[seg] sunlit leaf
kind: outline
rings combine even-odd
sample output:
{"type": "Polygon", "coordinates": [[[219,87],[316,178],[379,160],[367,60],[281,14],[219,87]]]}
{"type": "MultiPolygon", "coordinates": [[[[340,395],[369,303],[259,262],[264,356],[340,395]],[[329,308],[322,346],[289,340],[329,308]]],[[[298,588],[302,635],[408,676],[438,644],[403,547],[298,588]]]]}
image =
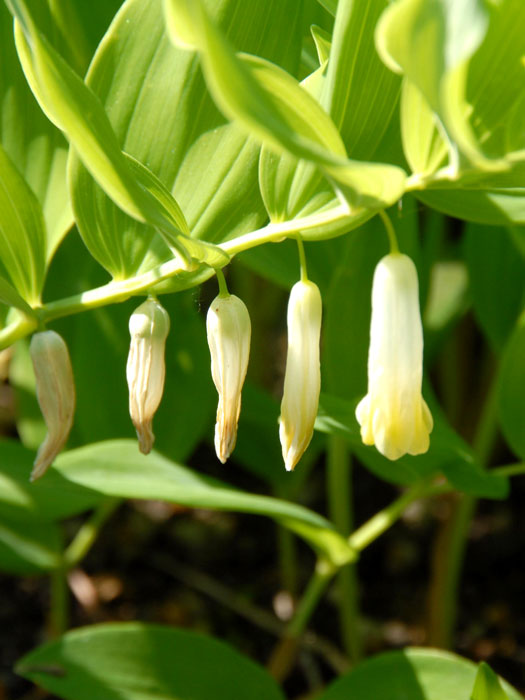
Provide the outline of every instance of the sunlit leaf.
{"type": "MultiPolygon", "coordinates": [[[[8,276],[21,297],[31,305],[38,304],[44,280],[46,248],[45,227],[40,204],[4,150],[0,145],[0,260],[2,264],[4,276],[8,276]]],[[[19,303],[13,305],[21,307],[19,303]]],[[[5,287],[4,292],[9,290],[5,287]]]]}

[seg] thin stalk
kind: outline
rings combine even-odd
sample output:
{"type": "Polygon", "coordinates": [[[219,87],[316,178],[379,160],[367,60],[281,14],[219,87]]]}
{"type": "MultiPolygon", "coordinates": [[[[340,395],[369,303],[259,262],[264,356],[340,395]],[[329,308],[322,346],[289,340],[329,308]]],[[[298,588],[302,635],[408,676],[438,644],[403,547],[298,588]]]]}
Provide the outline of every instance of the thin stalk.
{"type": "Polygon", "coordinates": [[[224,298],[230,296],[224,274],[220,268],[215,270],[219,288],[219,297],[224,298]]]}
{"type": "Polygon", "coordinates": [[[348,541],[349,545],[357,551],[361,551],[367,547],[395,523],[400,518],[407,507],[413,502],[422,498],[437,495],[451,491],[452,487],[448,484],[443,484],[433,485],[427,480],[422,480],[407,490],[398,498],[385,508],[377,513],[349,536],[348,541]]]}
{"type": "Polygon", "coordinates": [[[50,573],[50,602],[49,625],[49,637],[56,638],[64,634],[69,625],[69,597],[67,579],[67,570],[65,566],[61,566],[50,573]]]}
{"type": "Polygon", "coordinates": [[[315,570],[297,607],[294,616],[288,625],[282,638],[273,651],[267,665],[268,670],[278,681],[282,681],[288,674],[295,660],[298,644],[298,639],[304,631],[314,611],[328,584],[336,572],[336,567],[325,560],[318,559],[315,570]]]}
{"type": "Polygon", "coordinates": [[[298,253],[299,251],[300,269],[301,281],[304,282],[308,281],[307,266],[304,244],[300,235],[297,237],[298,253]]]}
{"type": "MultiPolygon", "coordinates": [[[[346,443],[341,437],[333,435],[328,438],[327,461],[327,488],[330,518],[336,527],[343,535],[348,536],[353,527],[353,518],[351,478],[352,467],[351,456],[346,443]]],[[[357,569],[355,564],[350,564],[340,569],[335,582],[338,594],[339,620],[342,640],[346,652],[354,664],[361,658],[361,641],[359,633],[359,614],[357,569]]]]}
{"type": "MultiPolygon", "coordinates": [[[[460,496],[454,508],[453,515],[439,536],[436,543],[433,567],[434,572],[429,594],[429,644],[443,648],[451,648],[457,617],[458,592],[471,522],[477,505],[477,499],[473,496],[465,494],[460,496]]],[[[473,441],[473,448],[482,467],[487,466],[497,432],[497,383],[493,381],[483,408],[473,441]]]]}
{"type": "Polygon", "coordinates": [[[281,580],[283,588],[295,599],[297,591],[297,559],[296,536],[288,529],[281,525],[277,525],[277,540],[279,567],[281,575],[281,580]]]}
{"type": "Polygon", "coordinates": [[[121,499],[111,498],[101,503],[91,516],[78,530],[74,538],[66,549],[64,555],[64,564],[67,570],[77,566],[85,557],[95,542],[100,533],[101,529],[116,509],[121,503],[121,499]]]}
{"type": "Polygon", "coordinates": [[[383,222],[388,236],[390,247],[390,251],[392,254],[399,253],[399,247],[396,234],[390,219],[384,210],[380,210],[378,213],[383,222]]]}

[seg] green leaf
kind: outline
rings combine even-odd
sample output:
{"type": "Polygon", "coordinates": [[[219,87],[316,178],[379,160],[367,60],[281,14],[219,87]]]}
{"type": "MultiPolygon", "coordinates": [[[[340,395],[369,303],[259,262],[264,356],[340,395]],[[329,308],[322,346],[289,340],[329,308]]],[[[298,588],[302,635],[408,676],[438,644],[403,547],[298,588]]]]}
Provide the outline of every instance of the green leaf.
{"type": "Polygon", "coordinates": [[[525,412],[523,408],[523,398],[525,394],[525,364],[523,360],[525,356],[525,320],[522,316],[517,327],[508,342],[503,355],[500,369],[498,399],[500,421],[503,432],[509,444],[513,450],[520,458],[525,459],[525,412]]]}
{"type": "Polygon", "coordinates": [[[412,171],[423,176],[433,174],[443,165],[448,153],[447,144],[440,135],[437,118],[430,108],[425,98],[419,89],[410,80],[404,79],[402,88],[400,110],[401,128],[404,152],[412,171]]]}
{"type": "MultiPolygon", "coordinates": [[[[318,700],[371,700],[445,700],[466,700],[470,697],[476,674],[476,664],[451,653],[433,649],[409,649],[384,653],[363,662],[331,684],[320,696],[318,700]]],[[[509,700],[522,700],[522,696],[506,683],[502,682],[509,700]]]]}
{"type": "Polygon", "coordinates": [[[351,560],[354,556],[343,537],[337,533],[329,522],[315,513],[299,505],[262,495],[256,495],[243,492],[170,461],[155,452],[146,457],[139,452],[136,441],[126,440],[114,440],[76,449],[60,455],[50,473],[56,473],[74,484],[99,492],[107,496],[146,499],[160,499],[191,507],[212,508],[265,515],[273,518],[302,537],[331,560],[340,564],[351,560]]]}
{"type": "Polygon", "coordinates": [[[482,224],[504,226],[525,224],[525,187],[516,186],[505,188],[478,188],[458,187],[451,189],[417,191],[413,193],[423,202],[429,206],[451,216],[482,224]]]}
{"type": "MultiPolygon", "coordinates": [[[[34,311],[24,300],[12,286],[4,278],[0,277],[0,303],[10,307],[14,307],[26,314],[30,316],[34,316],[34,311]]],[[[1,221],[0,226],[1,228],[1,221]]]]}
{"type": "Polygon", "coordinates": [[[190,35],[200,51],[208,87],[220,107],[228,117],[238,120],[247,130],[279,152],[287,151],[295,157],[310,160],[323,169],[329,177],[335,180],[352,206],[361,207],[365,206],[380,207],[399,198],[404,189],[405,174],[402,170],[392,166],[346,160],[344,147],[336,127],[318,103],[289,74],[267,61],[257,57],[245,55],[237,56],[221,32],[210,20],[200,2],[186,5],[186,0],[167,0],[164,4],[168,27],[175,44],[179,41],[178,32],[184,32],[190,35]]]}
{"type": "Polygon", "coordinates": [[[424,0],[397,0],[384,11],[376,30],[376,43],[379,54],[387,66],[395,72],[402,72],[421,92],[431,108],[443,122],[450,138],[450,153],[452,172],[457,172],[460,165],[453,141],[468,160],[482,167],[503,167],[497,164],[491,165],[483,153],[469,122],[471,106],[467,98],[466,89],[467,73],[470,59],[483,40],[488,28],[488,14],[481,0],[466,0],[460,3],[441,0],[429,3],[424,0]]]}
{"type": "MultiPolygon", "coordinates": [[[[44,115],[29,88],[22,72],[14,44],[12,17],[3,2],[0,6],[0,44],[2,48],[2,59],[0,63],[0,106],[2,114],[0,125],[0,142],[14,164],[36,196],[42,208],[47,231],[46,250],[46,262],[50,260],[60,242],[73,223],[73,216],[67,191],[66,178],[67,145],[62,135],[44,115]]],[[[38,8],[41,18],[51,22],[47,3],[40,3],[38,8]]],[[[55,7],[63,8],[67,3],[61,3],[55,7]]],[[[76,46],[82,42],[76,41],[76,46]]]]}
{"type": "Polygon", "coordinates": [[[481,662],[478,668],[473,691],[472,690],[471,700],[509,700],[509,697],[502,688],[499,678],[486,663],[481,662]]]}
{"type": "Polygon", "coordinates": [[[454,488],[480,497],[502,499],[508,495],[508,479],[483,470],[477,462],[471,449],[447,423],[427,389],[424,393],[434,418],[434,428],[430,436],[430,448],[426,454],[415,457],[408,455],[394,461],[387,460],[373,447],[366,447],[362,444],[359,426],[355,417],[355,408],[360,398],[353,401],[349,401],[327,394],[321,394],[319,413],[315,425],[316,429],[322,432],[339,435],[346,440],[364,465],[380,478],[397,484],[411,484],[427,476],[442,473],[454,488]]]}
{"type": "Polygon", "coordinates": [[[360,160],[385,160],[403,165],[393,154],[393,140],[397,141],[397,154],[401,156],[397,115],[401,82],[399,77],[386,68],[377,55],[374,43],[374,32],[379,17],[387,4],[385,0],[372,0],[362,3],[351,0],[339,0],[336,17],[327,75],[320,101],[339,129],[347,150],[351,157],[360,160]],[[392,137],[385,142],[384,138],[393,122],[397,127],[392,137]]]}
{"type": "Polygon", "coordinates": [[[0,570],[17,575],[32,575],[54,569],[59,565],[61,550],[61,539],[58,527],[53,523],[30,518],[14,519],[2,515],[0,519],[0,570]]]}
{"type": "Polygon", "coordinates": [[[78,486],[55,473],[46,474],[46,478],[30,484],[29,477],[32,470],[35,452],[22,447],[19,443],[12,441],[0,441],[0,522],[8,521],[49,522],[81,513],[94,507],[104,500],[104,496],[100,493],[81,486],[78,486]]]}
{"type": "MultiPolygon", "coordinates": [[[[87,83],[103,104],[123,150],[147,166],[174,195],[181,206],[194,238],[217,242],[259,227],[264,223],[265,215],[257,185],[258,146],[234,125],[226,125],[208,93],[193,54],[175,49],[165,34],[161,3],[128,0],[116,16],[96,54],[87,77],[87,83]],[[143,89],[144,75],[148,76],[148,90],[143,89]]],[[[125,276],[149,270],[169,257],[169,251],[152,228],[130,219],[108,199],[77,158],[72,157],[70,173],[71,189],[80,230],[91,252],[102,262],[109,254],[108,247],[122,251],[110,261],[125,276]]],[[[287,65],[295,64],[300,48],[300,37],[296,30],[301,8],[294,0],[244,3],[239,0],[216,0],[209,7],[237,47],[256,52],[287,65]],[[284,32],[261,32],[259,27],[267,21],[270,16],[284,32]]]]}
{"type": "Polygon", "coordinates": [[[197,700],[223,699],[241,697],[245,700],[284,700],[284,696],[275,681],[265,670],[224,643],[191,631],[134,622],[96,625],[71,631],[58,640],[44,645],[28,654],[17,663],[17,672],[64,700],[112,700],[118,696],[122,700],[158,700],[162,698],[197,700]]]}
{"type": "Polygon", "coordinates": [[[467,227],[465,242],[465,256],[468,268],[474,311],[485,333],[494,349],[501,350],[514,327],[518,316],[524,305],[525,297],[525,261],[520,255],[507,230],[471,224],[467,227]]]}
{"type": "MultiPolygon", "coordinates": [[[[141,222],[146,221],[156,227],[173,249],[188,260],[191,255],[184,246],[183,238],[173,215],[173,207],[165,208],[165,197],[158,199],[156,187],[144,187],[143,178],[137,176],[136,171],[122,152],[107,116],[100,102],[94,94],[39,32],[32,16],[23,0],[9,0],[18,21],[16,25],[17,46],[27,79],[47,116],[66,133],[74,149],[93,176],[117,204],[127,213],[141,222]]],[[[120,251],[110,248],[110,256],[119,255],[120,251]]],[[[111,271],[120,276],[121,268],[111,271]]]]}
{"type": "Polygon", "coordinates": [[[3,266],[4,276],[9,276],[13,285],[23,299],[31,305],[38,305],[44,280],[46,247],[45,230],[41,207],[37,199],[4,150],[0,145],[0,259],[3,266]]]}

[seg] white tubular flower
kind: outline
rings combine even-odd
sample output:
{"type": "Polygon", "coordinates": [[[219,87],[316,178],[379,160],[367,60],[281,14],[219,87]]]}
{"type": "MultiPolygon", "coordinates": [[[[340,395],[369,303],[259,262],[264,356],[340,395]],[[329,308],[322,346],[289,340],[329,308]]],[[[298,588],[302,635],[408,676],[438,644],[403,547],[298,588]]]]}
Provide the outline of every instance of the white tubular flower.
{"type": "Polygon", "coordinates": [[[137,433],[140,451],[147,455],[151,450],[155,439],[152,429],[152,421],[163,394],[165,375],[165,345],[170,326],[169,315],[159,302],[153,299],[148,299],[135,310],[130,317],[129,328],[131,339],[126,371],[129,393],[129,409],[131,418],[137,433]]]}
{"type": "Polygon", "coordinates": [[[293,470],[310,443],[318,408],[320,388],[320,338],[322,311],[322,302],[319,288],[311,281],[300,281],[292,288],[289,300],[287,316],[288,336],[288,348],[280,422],[280,438],[284,462],[287,471],[293,470]]]}
{"type": "Polygon", "coordinates": [[[73,423],[76,399],[73,374],[67,345],[60,335],[53,331],[42,331],[34,334],[30,344],[30,352],[35,374],[37,399],[47,427],[47,434],[37,453],[30,479],[33,481],[43,475],[65,445],[73,423]]]}
{"type": "Polygon", "coordinates": [[[361,436],[365,445],[374,445],[388,459],[395,460],[407,453],[413,455],[425,453],[429,447],[429,435],[433,427],[433,419],[422,394],[423,333],[419,305],[417,272],[414,264],[410,258],[399,253],[391,253],[379,261],[374,274],[372,294],[372,311],[368,365],[368,393],[357,406],[356,417],[361,426],[361,436]]]}
{"type": "Polygon", "coordinates": [[[242,300],[234,295],[222,296],[218,295],[210,305],[207,315],[207,336],[211,357],[211,370],[213,380],[219,395],[219,399],[216,419],[214,444],[218,459],[224,464],[235,448],[237,434],[237,427],[241,405],[241,393],[247,370],[249,357],[251,333],[251,324],[248,311],[242,300]]]}

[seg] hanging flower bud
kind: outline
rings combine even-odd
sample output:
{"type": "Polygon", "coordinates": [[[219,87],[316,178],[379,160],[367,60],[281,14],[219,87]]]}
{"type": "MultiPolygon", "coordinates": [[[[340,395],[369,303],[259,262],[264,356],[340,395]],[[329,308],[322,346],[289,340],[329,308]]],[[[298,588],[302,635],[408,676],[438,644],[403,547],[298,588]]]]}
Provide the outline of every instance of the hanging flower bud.
{"type": "Polygon", "coordinates": [[[413,455],[425,453],[429,446],[429,434],[433,427],[432,416],[422,396],[423,333],[419,305],[417,271],[411,259],[399,253],[391,253],[383,258],[377,265],[374,276],[372,294],[372,311],[368,365],[368,393],[357,406],[356,417],[361,426],[362,441],[367,445],[375,444],[378,451],[392,461],[407,453],[413,455]]]}
{"type": "Polygon", "coordinates": [[[131,418],[137,433],[140,451],[146,455],[151,451],[155,439],[152,429],[152,421],[163,394],[165,375],[165,345],[170,326],[169,315],[159,302],[153,299],[148,299],[135,310],[130,317],[129,328],[131,339],[126,371],[129,393],[129,409],[131,418]]]}
{"type": "Polygon", "coordinates": [[[287,316],[288,334],[288,348],[280,422],[280,438],[286,470],[291,472],[309,445],[313,434],[314,424],[317,414],[320,389],[320,338],[322,311],[322,302],[319,288],[311,281],[298,281],[292,289],[289,300],[287,316]]]}
{"type": "Polygon", "coordinates": [[[56,332],[49,330],[33,334],[30,346],[30,352],[36,379],[36,394],[47,428],[47,434],[37,453],[30,479],[33,481],[42,476],[65,445],[73,423],[75,407],[75,389],[72,368],[66,343],[56,332]]]}
{"type": "Polygon", "coordinates": [[[207,335],[211,358],[211,370],[213,380],[219,395],[215,429],[215,448],[218,459],[223,463],[229,458],[236,444],[237,428],[241,405],[241,393],[247,370],[250,348],[251,326],[248,310],[242,300],[235,295],[219,296],[212,301],[207,314],[207,335]]]}

